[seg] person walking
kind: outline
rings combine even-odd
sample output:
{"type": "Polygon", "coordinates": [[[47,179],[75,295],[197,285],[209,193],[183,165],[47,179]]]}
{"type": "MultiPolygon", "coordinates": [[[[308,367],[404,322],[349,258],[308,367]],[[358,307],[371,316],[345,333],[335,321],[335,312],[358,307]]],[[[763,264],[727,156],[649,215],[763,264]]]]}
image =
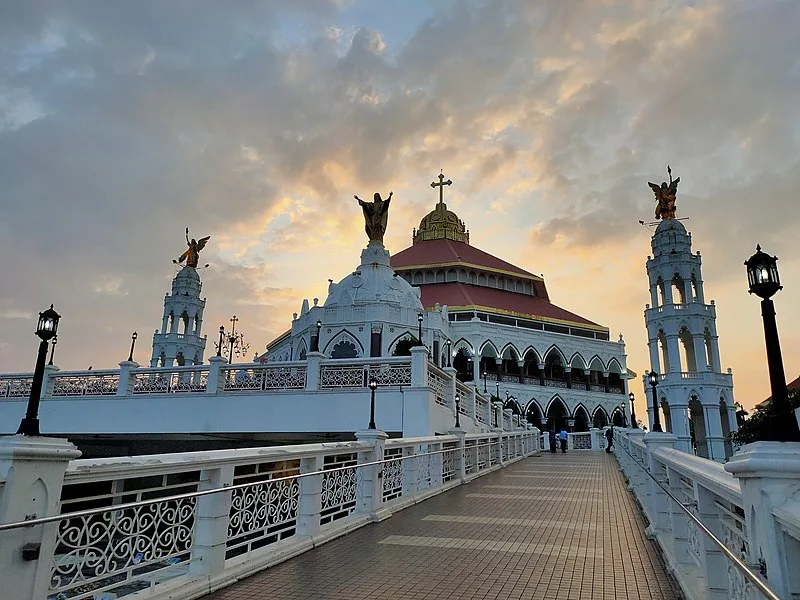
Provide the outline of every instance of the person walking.
{"type": "Polygon", "coordinates": [[[552,453],[556,453],[556,442],[557,436],[554,427],[549,430],[549,440],[550,452],[552,453]]]}
{"type": "Polygon", "coordinates": [[[566,453],[567,447],[567,443],[568,435],[566,429],[562,428],[559,434],[560,445],[562,453],[566,453]]]}
{"type": "Polygon", "coordinates": [[[613,427],[609,426],[605,433],[605,434],[607,441],[607,446],[605,450],[606,453],[610,453],[611,451],[613,436],[613,427]]]}

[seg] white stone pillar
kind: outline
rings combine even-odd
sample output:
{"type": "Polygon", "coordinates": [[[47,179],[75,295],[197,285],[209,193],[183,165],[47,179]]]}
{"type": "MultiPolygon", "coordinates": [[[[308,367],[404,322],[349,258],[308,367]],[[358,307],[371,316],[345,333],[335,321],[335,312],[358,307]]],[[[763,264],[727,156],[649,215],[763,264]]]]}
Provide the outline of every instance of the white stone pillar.
{"type": "Polygon", "coordinates": [[[207,383],[206,393],[211,394],[217,394],[224,388],[224,378],[221,376],[222,372],[222,368],[227,362],[227,358],[220,356],[213,356],[209,358],[209,369],[207,383]]]}
{"type": "Polygon", "coordinates": [[[135,377],[133,377],[131,371],[140,367],[140,365],[134,361],[123,361],[119,363],[120,371],[118,387],[116,394],[118,396],[128,396],[133,395],[133,391],[135,383],[135,377]]]}
{"type": "Polygon", "coordinates": [[[428,383],[427,379],[428,373],[428,347],[421,346],[414,346],[410,349],[411,355],[411,387],[427,387],[428,383]]]}
{"type": "Polygon", "coordinates": [[[724,469],[739,479],[742,495],[750,553],[750,563],[757,563],[762,559],[766,566],[767,585],[781,598],[794,598],[800,590],[791,587],[791,582],[796,581],[797,559],[787,546],[785,533],[773,514],[773,509],[782,506],[794,493],[800,484],[800,443],[763,441],[745,445],[725,465],[724,469]]]}
{"type": "MultiPolygon", "coordinates": [[[[192,561],[189,571],[193,574],[208,576],[218,574],[224,570],[227,538],[232,497],[232,491],[226,491],[199,497],[197,501],[192,551],[192,561]]],[[[219,468],[202,470],[198,487],[198,491],[228,487],[233,483],[234,465],[228,464],[219,468]]]]}
{"type": "MultiPolygon", "coordinates": [[[[379,522],[391,516],[391,512],[382,507],[383,480],[381,476],[382,470],[381,464],[359,467],[359,478],[357,478],[357,501],[356,512],[363,514],[368,514],[374,522],[379,522]]],[[[373,448],[358,453],[358,464],[369,463],[384,460],[385,441],[389,437],[384,431],[376,429],[358,430],[355,435],[356,440],[370,442],[373,448]]]]}
{"type": "Polygon", "coordinates": [[[306,382],[306,391],[317,391],[320,389],[321,373],[321,362],[325,355],[319,352],[313,351],[306,354],[307,363],[306,382]]]}
{"type": "Polygon", "coordinates": [[[688,406],[684,401],[678,401],[673,404],[673,400],[671,397],[669,401],[672,432],[676,437],[676,443],[675,448],[685,453],[693,454],[691,443],[691,437],[689,429],[688,406]]]}
{"type": "MultiPolygon", "coordinates": [[[[14,435],[0,438],[0,480],[6,480],[0,499],[0,523],[4,524],[52,516],[60,513],[60,501],[64,475],[69,461],[80,456],[80,452],[68,440],[33,436],[14,435]]],[[[12,529],[0,533],[0,571],[3,575],[2,600],[35,600],[47,598],[59,523],[52,522],[42,525],[12,529]],[[35,550],[37,558],[33,560],[23,560],[22,547],[30,544],[35,550]]]]}
{"type": "MultiPolygon", "coordinates": [[[[671,530],[671,517],[670,504],[671,500],[661,488],[652,479],[648,478],[650,487],[648,513],[650,524],[646,530],[649,535],[655,536],[671,530]]],[[[642,437],[648,453],[648,469],[650,473],[656,480],[666,484],[667,480],[666,468],[659,461],[654,458],[653,453],[658,448],[674,448],[676,439],[673,434],[658,432],[649,432],[642,437]]]]}
{"type": "Polygon", "coordinates": [[[320,455],[301,459],[300,464],[300,474],[319,472],[319,474],[299,478],[299,499],[297,515],[297,534],[313,537],[318,536],[320,531],[321,505],[321,497],[323,481],[323,459],[320,455]]]}

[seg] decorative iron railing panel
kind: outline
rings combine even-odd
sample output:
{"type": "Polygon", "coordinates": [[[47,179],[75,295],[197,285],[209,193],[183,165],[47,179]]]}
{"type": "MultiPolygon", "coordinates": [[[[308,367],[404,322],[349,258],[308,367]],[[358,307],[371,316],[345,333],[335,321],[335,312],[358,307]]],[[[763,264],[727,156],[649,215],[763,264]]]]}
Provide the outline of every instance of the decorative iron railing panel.
{"type": "Polygon", "coordinates": [[[109,591],[119,597],[145,589],[170,576],[163,571],[171,570],[172,577],[185,573],[187,568],[176,568],[188,560],[192,544],[196,498],[185,498],[79,517],[66,518],[60,522],[57,536],[54,563],[51,573],[50,592],[71,599],[95,598],[98,591],[109,591]]]}
{"type": "Polygon", "coordinates": [[[55,374],[50,376],[52,383],[52,389],[51,396],[56,397],[92,395],[115,395],[118,390],[120,377],[118,372],[96,372],[84,375],[77,375],[55,374]]]}
{"type": "Polygon", "coordinates": [[[33,379],[33,377],[26,377],[8,377],[0,378],[0,397],[29,397],[33,379]]]}
{"type": "Polygon", "coordinates": [[[299,460],[264,463],[237,467],[234,477],[234,483],[254,482],[251,486],[233,490],[229,518],[226,559],[247,553],[295,535],[299,497],[299,484],[297,479],[279,479],[299,474],[299,460]]]}
{"type": "Polygon", "coordinates": [[[349,515],[355,510],[357,489],[358,471],[355,467],[358,461],[356,452],[332,456],[325,456],[323,469],[327,471],[344,467],[350,467],[341,470],[337,470],[324,474],[322,483],[320,524],[324,526],[349,515]]]}
{"type": "Polygon", "coordinates": [[[381,465],[382,491],[382,502],[388,502],[402,496],[404,468],[404,461],[400,460],[389,460],[395,458],[399,458],[403,456],[403,447],[397,448],[387,448],[384,453],[384,458],[385,462],[381,465]]]}

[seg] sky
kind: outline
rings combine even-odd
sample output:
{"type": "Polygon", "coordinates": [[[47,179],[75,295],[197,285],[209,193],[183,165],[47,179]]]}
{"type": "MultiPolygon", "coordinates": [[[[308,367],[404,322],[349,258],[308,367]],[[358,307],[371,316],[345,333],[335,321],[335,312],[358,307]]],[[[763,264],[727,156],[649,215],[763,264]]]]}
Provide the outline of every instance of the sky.
{"type": "MultiPolygon", "coordinates": [[[[252,353],[289,327],[304,298],[325,300],[328,278],[338,280],[353,270],[367,241],[354,195],[395,192],[385,244],[391,253],[410,246],[412,229],[435,204],[438,193],[429,187],[441,170],[454,182],[444,200],[467,224],[473,245],[545,278],[552,302],[603,325],[626,339],[629,368],[641,374],[649,368],[643,312],[649,296],[645,267],[651,232],[638,221],[652,221],[655,201],[647,182],[665,180],[667,163],[681,179],[677,207],[703,259],[705,298],[716,300],[722,364],[733,369],[736,400],[748,408],[770,395],[759,300],[748,294],[743,262],[760,246],[776,256],[785,289],[774,298],[788,381],[800,374],[800,254],[798,246],[800,171],[800,4],[794,0],[487,0],[483,1],[363,0],[76,2],[5,2],[0,11],[0,372],[32,371],[36,359],[36,314],[53,303],[62,316],[55,363],[63,369],[112,368],[127,357],[132,330],[139,331],[136,358],[146,365],[170,284],[188,225],[192,237],[212,236],[200,259],[208,338],[235,313],[252,353]]],[[[641,383],[631,382],[640,414],[645,414],[641,383]]]]}

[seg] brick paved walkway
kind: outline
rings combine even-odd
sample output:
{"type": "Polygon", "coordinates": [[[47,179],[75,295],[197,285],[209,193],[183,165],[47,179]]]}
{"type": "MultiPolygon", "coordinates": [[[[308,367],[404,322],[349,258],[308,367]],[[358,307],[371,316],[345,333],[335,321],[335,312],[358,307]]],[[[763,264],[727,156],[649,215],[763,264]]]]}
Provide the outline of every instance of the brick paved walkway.
{"type": "Polygon", "coordinates": [[[529,458],[404,510],[379,524],[372,524],[205,597],[205,600],[317,599],[344,600],[375,599],[559,599],[680,599],[665,572],[654,544],[644,537],[644,521],[625,485],[614,457],[603,452],[573,452],[529,458]]]}

